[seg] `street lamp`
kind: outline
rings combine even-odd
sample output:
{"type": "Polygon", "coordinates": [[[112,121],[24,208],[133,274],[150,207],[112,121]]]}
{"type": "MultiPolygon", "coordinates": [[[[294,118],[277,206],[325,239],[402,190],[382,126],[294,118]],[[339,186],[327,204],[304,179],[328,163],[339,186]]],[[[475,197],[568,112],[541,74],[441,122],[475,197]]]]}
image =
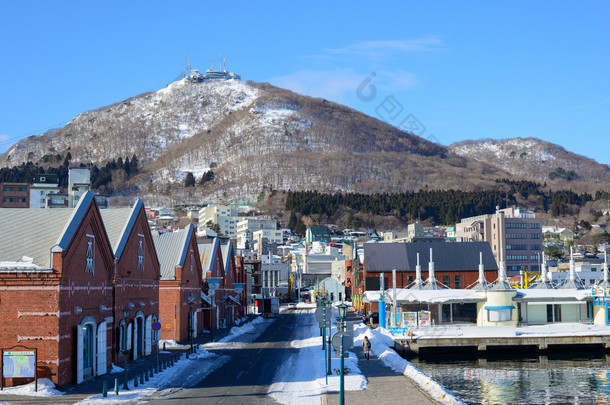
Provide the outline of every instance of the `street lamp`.
{"type": "Polygon", "coordinates": [[[186,297],[188,301],[189,309],[189,335],[191,351],[192,353],[193,345],[194,326],[193,317],[193,303],[196,297],[195,295],[187,295],[186,297]]]}
{"type": "Polygon", "coordinates": [[[127,326],[130,312],[130,308],[127,307],[122,310],[124,318],[123,329],[122,349],[121,351],[123,355],[124,363],[124,383],[123,390],[129,390],[128,383],[127,375],[128,367],[128,361],[127,338],[127,333],[128,329],[127,326]]]}
{"type": "MultiPolygon", "coordinates": [[[[340,378],[340,405],[344,405],[345,401],[344,400],[344,357],[343,338],[343,334],[341,334],[340,343],[340,366],[339,370],[340,378]]],[[[341,332],[344,332],[344,324],[348,306],[343,302],[337,307],[339,316],[341,332]]]]}

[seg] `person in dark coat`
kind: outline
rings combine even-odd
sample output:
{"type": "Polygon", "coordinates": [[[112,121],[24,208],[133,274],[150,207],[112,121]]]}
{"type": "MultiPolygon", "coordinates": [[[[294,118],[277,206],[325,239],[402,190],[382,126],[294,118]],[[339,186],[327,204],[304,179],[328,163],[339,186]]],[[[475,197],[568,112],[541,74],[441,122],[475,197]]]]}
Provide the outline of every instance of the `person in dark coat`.
{"type": "Polygon", "coordinates": [[[370,358],[369,352],[371,347],[371,343],[369,339],[365,336],[363,340],[362,345],[364,351],[364,355],[366,360],[369,360],[370,358]]]}

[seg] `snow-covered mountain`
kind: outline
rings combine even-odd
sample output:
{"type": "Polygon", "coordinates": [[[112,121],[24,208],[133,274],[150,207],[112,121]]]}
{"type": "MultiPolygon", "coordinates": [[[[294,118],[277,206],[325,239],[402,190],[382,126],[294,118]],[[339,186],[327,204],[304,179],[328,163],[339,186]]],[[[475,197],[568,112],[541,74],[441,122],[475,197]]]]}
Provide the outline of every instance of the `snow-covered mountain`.
{"type": "MultiPolygon", "coordinates": [[[[408,133],[347,107],[322,99],[304,96],[266,84],[232,80],[194,83],[181,79],[158,91],[142,94],[114,104],[80,114],[64,127],[20,141],[0,157],[0,167],[12,167],[28,161],[45,163],[47,155],[65,155],[69,150],[73,164],[94,162],[99,165],[113,159],[138,156],[142,173],[135,184],[145,192],[157,195],[169,185],[181,182],[187,172],[192,172],[197,180],[208,170],[214,170],[215,182],[204,191],[234,201],[252,201],[263,191],[282,189],[332,191],[340,190],[366,193],[414,191],[426,187],[433,189],[479,189],[493,186],[497,178],[510,177],[510,172],[531,178],[530,172],[519,173],[512,161],[534,161],[558,159],[567,163],[569,154],[559,147],[543,149],[538,141],[522,140],[505,157],[503,144],[484,142],[457,144],[448,148],[408,133]]],[[[578,166],[579,161],[562,165],[566,169],[578,166]]],[[[601,169],[599,179],[608,178],[601,169]]],[[[545,169],[540,169],[540,178],[544,177],[545,169]]],[[[546,163],[554,169],[556,164],[546,163]]]]}
{"type": "Polygon", "coordinates": [[[449,150],[458,155],[497,166],[513,175],[532,178],[541,181],[547,181],[551,178],[550,174],[556,172],[558,168],[575,172],[579,180],[589,182],[610,182],[610,166],[599,163],[592,159],[566,151],[564,147],[535,138],[515,138],[499,140],[489,139],[474,141],[463,141],[449,145],[449,150]]]}

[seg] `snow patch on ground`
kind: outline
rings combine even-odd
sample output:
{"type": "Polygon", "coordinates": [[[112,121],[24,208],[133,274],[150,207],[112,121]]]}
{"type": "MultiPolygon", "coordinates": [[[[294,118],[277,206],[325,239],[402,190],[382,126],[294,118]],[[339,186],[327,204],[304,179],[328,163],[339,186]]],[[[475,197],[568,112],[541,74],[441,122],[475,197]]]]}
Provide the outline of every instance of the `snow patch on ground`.
{"type": "Polygon", "coordinates": [[[22,396],[43,397],[51,397],[64,395],[65,393],[57,390],[54,383],[50,380],[46,378],[40,378],[37,383],[38,385],[38,391],[35,391],[35,384],[34,382],[27,384],[14,387],[6,387],[0,391],[0,395],[18,395],[22,396]]]}
{"type": "MultiPolygon", "coordinates": [[[[325,352],[321,350],[321,339],[318,325],[313,316],[313,311],[308,310],[306,324],[298,329],[296,339],[291,341],[291,346],[300,349],[294,354],[287,358],[283,366],[279,369],[274,378],[275,382],[269,388],[268,395],[283,404],[316,405],[320,404],[322,394],[328,391],[339,391],[340,377],[334,372],[328,378],[328,384],[326,384],[325,352]]],[[[367,381],[358,368],[358,359],[354,353],[348,351],[349,357],[344,359],[344,367],[349,368],[349,374],[344,377],[345,390],[353,391],[366,389],[367,381]]],[[[331,370],[340,369],[340,359],[335,357],[333,352],[331,360],[331,370]]]]}
{"type": "Polygon", "coordinates": [[[443,404],[466,404],[444,387],[432,379],[426,374],[411,363],[398,355],[393,349],[394,340],[391,333],[382,328],[372,330],[365,325],[358,325],[354,327],[354,344],[360,344],[366,335],[371,342],[371,352],[382,360],[385,365],[397,372],[406,376],[416,383],[421,389],[429,394],[434,399],[443,404]]]}

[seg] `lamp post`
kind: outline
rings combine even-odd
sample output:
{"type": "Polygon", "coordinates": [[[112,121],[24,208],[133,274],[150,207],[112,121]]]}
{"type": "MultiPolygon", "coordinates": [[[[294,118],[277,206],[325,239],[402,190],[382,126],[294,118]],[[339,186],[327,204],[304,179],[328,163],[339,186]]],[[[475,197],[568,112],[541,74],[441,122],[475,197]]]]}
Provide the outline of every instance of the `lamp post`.
{"type": "Polygon", "coordinates": [[[123,330],[122,349],[121,351],[123,355],[124,363],[124,381],[123,390],[129,390],[128,383],[127,373],[128,369],[128,359],[127,340],[128,322],[130,309],[127,307],[122,310],[124,318],[123,330]]]}
{"type": "MultiPolygon", "coordinates": [[[[340,405],[344,405],[344,357],[343,338],[343,334],[341,334],[340,345],[340,366],[339,370],[340,378],[340,405]]],[[[341,332],[343,332],[344,328],[344,324],[348,306],[343,302],[337,307],[338,309],[341,332]]]]}
{"type": "Polygon", "coordinates": [[[194,326],[193,317],[193,303],[196,297],[195,295],[187,295],[186,297],[188,301],[189,309],[189,336],[191,351],[192,353],[193,345],[194,326]]]}
{"type": "Polygon", "coordinates": [[[326,341],[327,351],[327,373],[329,376],[332,372],[331,359],[331,330],[332,308],[332,304],[328,296],[325,301],[326,306],[328,331],[326,334],[327,343],[326,341]]]}

